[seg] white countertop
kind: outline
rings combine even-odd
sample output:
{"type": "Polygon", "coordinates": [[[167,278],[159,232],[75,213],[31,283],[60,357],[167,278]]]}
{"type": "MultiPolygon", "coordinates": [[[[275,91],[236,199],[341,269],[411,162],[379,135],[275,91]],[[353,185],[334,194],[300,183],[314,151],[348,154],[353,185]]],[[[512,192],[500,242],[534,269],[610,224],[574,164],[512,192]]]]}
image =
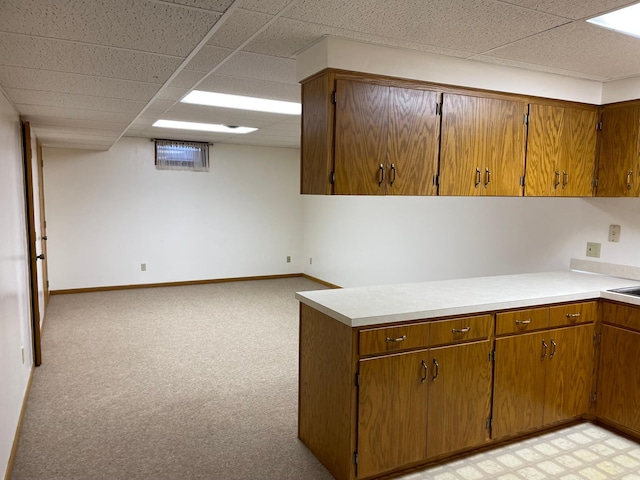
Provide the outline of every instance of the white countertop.
{"type": "Polygon", "coordinates": [[[605,298],[640,306],[640,298],[606,291],[610,289],[640,285],[640,281],[617,278],[604,275],[571,271],[552,272],[497,276],[391,285],[301,292],[296,293],[296,298],[301,302],[351,327],[369,326],[387,323],[483,312],[563,302],[605,298]]]}

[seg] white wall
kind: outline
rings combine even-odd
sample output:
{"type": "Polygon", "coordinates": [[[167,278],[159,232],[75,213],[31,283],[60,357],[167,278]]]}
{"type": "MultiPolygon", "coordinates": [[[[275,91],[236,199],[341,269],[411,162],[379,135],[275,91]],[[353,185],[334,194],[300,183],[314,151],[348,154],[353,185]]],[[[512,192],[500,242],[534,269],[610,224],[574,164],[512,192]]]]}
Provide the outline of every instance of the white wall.
{"type": "Polygon", "coordinates": [[[0,472],[4,475],[9,458],[32,365],[32,347],[30,319],[27,246],[25,222],[24,184],[19,116],[0,92],[0,472]],[[23,364],[21,350],[24,346],[25,360],[23,364]]]}
{"type": "Polygon", "coordinates": [[[122,138],[109,152],[44,148],[46,201],[50,289],[64,289],[296,273],[301,271],[301,255],[302,206],[299,196],[299,150],[217,144],[210,148],[210,172],[157,171],[154,166],[154,146],[148,139],[122,138]],[[147,263],[147,272],[140,272],[140,263],[147,263]],[[286,256],[292,256],[292,263],[286,264],[286,256]]]}
{"type": "Polygon", "coordinates": [[[568,269],[570,258],[586,258],[586,241],[602,242],[601,261],[640,266],[640,199],[601,199],[506,197],[372,197],[350,196],[304,196],[304,273],[344,287],[422,281],[568,269]],[[611,222],[622,226],[621,243],[607,243],[608,227],[611,222]]]}

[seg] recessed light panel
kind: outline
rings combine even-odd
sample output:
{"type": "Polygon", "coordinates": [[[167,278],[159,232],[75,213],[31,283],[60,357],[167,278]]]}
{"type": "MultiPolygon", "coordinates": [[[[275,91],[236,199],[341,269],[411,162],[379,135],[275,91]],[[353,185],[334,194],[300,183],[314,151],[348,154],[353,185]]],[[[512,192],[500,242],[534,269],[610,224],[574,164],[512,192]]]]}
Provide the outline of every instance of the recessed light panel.
{"type": "Polygon", "coordinates": [[[184,97],[180,102],[195,104],[220,107],[282,114],[295,115],[301,115],[301,103],[283,101],[260,98],[210,92],[194,90],[184,97]]]}
{"type": "Polygon", "coordinates": [[[635,4],[613,12],[587,20],[590,23],[625,34],[639,38],[640,38],[640,4],[635,4]]]}
{"type": "Polygon", "coordinates": [[[229,125],[212,124],[189,122],[166,120],[158,120],[152,125],[155,127],[202,131],[223,133],[244,134],[253,132],[257,130],[257,128],[229,125]]]}

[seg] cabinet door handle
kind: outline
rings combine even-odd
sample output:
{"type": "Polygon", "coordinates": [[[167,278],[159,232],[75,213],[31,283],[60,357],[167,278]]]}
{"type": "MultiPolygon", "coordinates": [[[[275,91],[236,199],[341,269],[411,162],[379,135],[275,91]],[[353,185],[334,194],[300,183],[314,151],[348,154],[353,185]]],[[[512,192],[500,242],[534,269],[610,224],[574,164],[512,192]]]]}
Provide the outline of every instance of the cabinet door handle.
{"type": "Polygon", "coordinates": [[[491,181],[491,173],[489,169],[487,167],[485,170],[486,177],[485,175],[485,180],[484,187],[487,188],[487,187],[491,181]]]}
{"type": "Polygon", "coordinates": [[[481,182],[481,172],[477,167],[476,169],[476,173],[475,188],[479,188],[478,187],[481,182]]]}
{"type": "Polygon", "coordinates": [[[421,360],[421,364],[423,368],[424,372],[424,374],[421,378],[421,383],[424,383],[427,379],[428,373],[428,369],[427,365],[424,360],[421,360]]]}
{"type": "Polygon", "coordinates": [[[566,317],[569,318],[576,318],[581,317],[581,313],[580,312],[578,313],[571,313],[566,314],[566,317]]]}
{"type": "Polygon", "coordinates": [[[396,338],[394,338],[386,337],[386,343],[396,342],[400,342],[406,340],[406,335],[403,335],[403,336],[396,338]]]}
{"type": "Polygon", "coordinates": [[[550,359],[553,358],[556,353],[557,347],[557,343],[553,340],[555,339],[551,339],[551,343],[553,347],[553,348],[549,356],[550,359]]]}
{"type": "Polygon", "coordinates": [[[439,364],[437,360],[437,359],[433,358],[433,363],[435,367],[435,373],[432,377],[432,381],[434,381],[438,378],[439,374],[439,364]]]}
{"type": "Polygon", "coordinates": [[[569,179],[568,177],[568,173],[565,171],[563,171],[563,178],[562,189],[564,189],[568,183],[569,179]]]}
{"type": "Polygon", "coordinates": [[[531,323],[531,318],[524,320],[515,320],[516,325],[527,325],[531,323]]]}
{"type": "Polygon", "coordinates": [[[380,173],[380,179],[378,185],[381,186],[384,181],[384,165],[382,164],[381,163],[379,167],[380,173]]]}
{"type": "Polygon", "coordinates": [[[627,175],[626,182],[627,186],[627,190],[631,190],[631,177],[634,171],[630,170],[627,175]]]}
{"type": "Polygon", "coordinates": [[[396,171],[395,164],[392,163],[391,166],[391,173],[394,175],[390,178],[390,182],[389,183],[392,187],[396,179],[396,171]]]}
{"type": "Polygon", "coordinates": [[[470,331],[472,327],[468,326],[460,329],[452,329],[452,333],[466,333],[470,331]]]}
{"type": "Polygon", "coordinates": [[[554,188],[556,190],[560,183],[560,174],[556,169],[555,173],[554,188]]]}
{"type": "Polygon", "coordinates": [[[542,344],[543,348],[541,357],[543,360],[546,356],[547,354],[548,344],[544,341],[546,340],[542,340],[542,344]]]}

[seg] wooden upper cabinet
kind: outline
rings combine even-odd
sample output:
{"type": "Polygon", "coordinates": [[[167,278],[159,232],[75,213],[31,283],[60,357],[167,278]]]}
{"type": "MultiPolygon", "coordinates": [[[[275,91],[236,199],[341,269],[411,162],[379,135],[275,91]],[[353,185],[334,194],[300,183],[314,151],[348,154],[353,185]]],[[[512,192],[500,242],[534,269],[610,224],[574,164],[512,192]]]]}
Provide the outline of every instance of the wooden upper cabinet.
{"type": "Polygon", "coordinates": [[[548,105],[530,104],[526,168],[526,178],[525,195],[530,196],[592,196],[595,170],[597,113],[595,108],[585,109],[548,105]]]}
{"type": "Polygon", "coordinates": [[[522,101],[451,94],[443,94],[440,175],[440,195],[475,195],[522,196],[521,178],[524,173],[524,162],[526,127],[524,121],[528,105],[522,101]]]}
{"type": "Polygon", "coordinates": [[[390,107],[387,172],[386,194],[399,195],[434,195],[438,192],[434,179],[437,174],[438,164],[439,132],[440,122],[436,111],[438,102],[438,93],[434,91],[394,87],[390,87],[390,107]]]}
{"type": "Polygon", "coordinates": [[[637,196],[640,190],[639,174],[638,170],[639,166],[640,140],[639,134],[640,130],[640,107],[636,106],[622,107],[615,106],[610,108],[604,107],[601,116],[602,127],[599,156],[597,196],[603,196],[630,197],[637,196]]]}

